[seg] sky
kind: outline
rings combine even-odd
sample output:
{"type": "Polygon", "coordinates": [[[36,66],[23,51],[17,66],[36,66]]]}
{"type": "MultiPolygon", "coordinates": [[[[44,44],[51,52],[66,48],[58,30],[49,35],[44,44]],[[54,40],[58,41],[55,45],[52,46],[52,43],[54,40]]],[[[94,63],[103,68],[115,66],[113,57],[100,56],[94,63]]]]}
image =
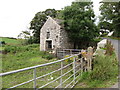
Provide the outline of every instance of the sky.
{"type": "MultiPolygon", "coordinates": [[[[30,21],[34,18],[35,14],[40,11],[43,11],[49,8],[53,9],[53,8],[57,10],[61,10],[61,8],[64,8],[66,6],[71,5],[71,2],[76,0],[1,0],[0,3],[0,36],[5,37],[13,37],[17,38],[18,34],[22,32],[20,31],[28,30],[30,21]]],[[[99,11],[99,2],[97,2],[101,0],[91,0],[93,1],[95,14],[98,16],[100,12],[99,11]]]]}

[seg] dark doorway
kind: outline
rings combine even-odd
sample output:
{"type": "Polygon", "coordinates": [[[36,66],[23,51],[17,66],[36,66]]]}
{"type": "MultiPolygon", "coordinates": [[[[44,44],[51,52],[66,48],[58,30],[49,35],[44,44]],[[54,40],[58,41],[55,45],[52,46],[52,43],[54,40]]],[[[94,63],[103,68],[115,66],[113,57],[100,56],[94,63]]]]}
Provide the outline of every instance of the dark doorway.
{"type": "Polygon", "coordinates": [[[50,40],[48,41],[46,41],[46,49],[48,50],[52,49],[52,41],[50,40]]]}

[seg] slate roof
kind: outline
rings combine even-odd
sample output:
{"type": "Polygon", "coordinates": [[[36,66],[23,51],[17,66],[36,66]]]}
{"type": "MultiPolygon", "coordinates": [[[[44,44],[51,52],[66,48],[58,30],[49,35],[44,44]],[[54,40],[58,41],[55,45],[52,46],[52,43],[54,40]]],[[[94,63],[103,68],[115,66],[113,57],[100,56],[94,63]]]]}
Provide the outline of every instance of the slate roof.
{"type": "Polygon", "coordinates": [[[62,20],[54,18],[55,22],[56,21],[60,26],[61,24],[64,20],[62,20]]]}
{"type": "Polygon", "coordinates": [[[53,20],[55,20],[58,25],[60,25],[63,29],[64,27],[64,20],[56,19],[58,18],[53,18],[53,20]]]}

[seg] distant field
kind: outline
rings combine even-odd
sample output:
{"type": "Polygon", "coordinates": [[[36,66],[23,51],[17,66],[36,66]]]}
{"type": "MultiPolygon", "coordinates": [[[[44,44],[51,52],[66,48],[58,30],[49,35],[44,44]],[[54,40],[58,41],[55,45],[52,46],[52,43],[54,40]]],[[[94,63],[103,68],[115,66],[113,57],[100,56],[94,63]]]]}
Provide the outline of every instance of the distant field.
{"type": "Polygon", "coordinates": [[[0,37],[0,41],[5,41],[5,43],[10,44],[20,44],[21,42],[19,40],[6,37],[0,37]]]}

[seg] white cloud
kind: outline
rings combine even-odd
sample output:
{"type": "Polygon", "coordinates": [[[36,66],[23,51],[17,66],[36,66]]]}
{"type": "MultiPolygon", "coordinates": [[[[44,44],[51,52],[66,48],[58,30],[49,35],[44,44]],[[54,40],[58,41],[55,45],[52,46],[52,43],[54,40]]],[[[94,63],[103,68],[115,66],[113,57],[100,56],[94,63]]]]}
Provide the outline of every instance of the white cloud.
{"type": "Polygon", "coordinates": [[[2,0],[0,3],[0,12],[1,10],[0,19],[0,36],[4,36],[17,37],[17,36],[22,30],[26,30],[26,28],[29,24],[32,19],[37,12],[42,11],[49,8],[61,9],[62,8],[65,6],[70,5],[71,1],[72,1],[74,0],[69,0],[63,1],[65,0],[58,0],[60,1],[56,0],[2,0]]]}
{"type": "Polygon", "coordinates": [[[99,9],[100,5],[99,2],[103,0],[91,0],[95,3],[93,3],[94,7],[93,7],[96,17],[96,24],[98,24],[99,20],[98,15],[99,17],[100,13],[99,9]]]}
{"type": "Polygon", "coordinates": [[[6,36],[13,37],[17,37],[17,36],[22,30],[26,30],[27,28],[27,27],[32,19],[36,13],[40,11],[44,11],[46,9],[50,8],[54,8],[58,10],[59,10],[65,6],[66,6],[70,5],[72,1],[75,1],[73,0],[1,0],[0,3],[0,12],[1,10],[0,19],[0,36],[6,36]]]}

